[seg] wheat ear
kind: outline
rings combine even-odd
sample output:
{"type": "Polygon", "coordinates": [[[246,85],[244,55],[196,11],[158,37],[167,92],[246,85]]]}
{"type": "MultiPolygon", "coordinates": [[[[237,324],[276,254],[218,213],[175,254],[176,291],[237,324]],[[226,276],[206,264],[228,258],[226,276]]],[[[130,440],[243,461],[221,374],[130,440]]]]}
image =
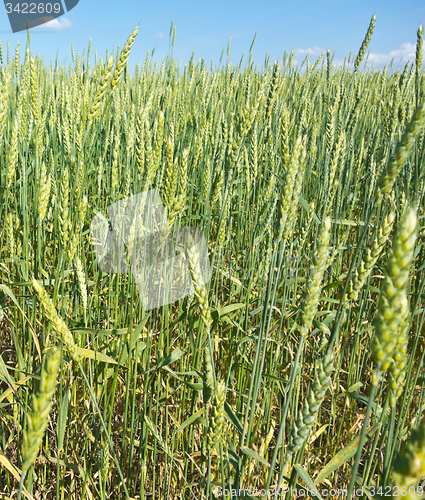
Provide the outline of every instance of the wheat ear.
{"type": "Polygon", "coordinates": [[[382,174],[378,182],[378,185],[375,191],[375,198],[378,205],[382,202],[383,195],[391,191],[392,188],[397,177],[401,171],[413,148],[415,141],[420,134],[425,123],[425,102],[423,102],[416,110],[400,141],[397,145],[394,155],[391,159],[386,169],[382,174]]]}
{"type": "Polygon", "coordinates": [[[417,215],[414,209],[410,208],[405,213],[394,239],[392,250],[386,269],[385,278],[379,301],[378,312],[375,321],[375,337],[372,346],[372,353],[374,361],[384,370],[389,369],[396,342],[397,336],[406,306],[407,299],[406,294],[406,288],[409,276],[409,272],[413,257],[413,251],[415,246],[417,227],[417,215]]]}
{"type": "Polygon", "coordinates": [[[330,383],[331,374],[333,369],[333,355],[330,349],[323,359],[319,361],[317,374],[312,385],[310,387],[307,398],[304,403],[290,434],[290,443],[287,450],[288,458],[292,457],[301,447],[311,428],[317,416],[318,412],[330,383]]]}
{"type": "Polygon", "coordinates": [[[42,285],[38,281],[33,278],[32,283],[46,315],[52,323],[55,330],[75,361],[79,362],[81,358],[78,354],[78,349],[71,333],[62,318],[58,314],[49,296],[42,285]]]}
{"type": "Polygon", "coordinates": [[[113,75],[112,84],[112,89],[114,89],[118,83],[124,70],[126,64],[128,59],[131,48],[137,35],[139,30],[139,26],[137,26],[130,35],[122,50],[118,59],[116,67],[113,75]]]}
{"type": "Polygon", "coordinates": [[[52,407],[51,399],[55,391],[57,375],[60,367],[61,359],[61,352],[59,348],[54,348],[45,356],[41,373],[41,377],[37,392],[32,399],[32,410],[31,414],[27,414],[28,429],[25,433],[23,439],[22,457],[23,461],[22,472],[25,473],[36,460],[48,422],[48,416],[52,407]]]}

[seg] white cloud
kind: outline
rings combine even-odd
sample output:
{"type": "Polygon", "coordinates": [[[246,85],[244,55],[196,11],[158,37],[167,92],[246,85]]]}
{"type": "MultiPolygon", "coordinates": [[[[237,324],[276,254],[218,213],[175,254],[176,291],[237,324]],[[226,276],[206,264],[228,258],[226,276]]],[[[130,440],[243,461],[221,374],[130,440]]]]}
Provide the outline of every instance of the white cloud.
{"type": "Polygon", "coordinates": [[[53,19],[46,23],[42,25],[42,28],[44,29],[55,30],[53,31],[65,29],[71,27],[73,24],[69,19],[65,18],[56,18],[58,19],[53,19]]]}
{"type": "Polygon", "coordinates": [[[304,56],[308,55],[307,54],[316,56],[320,56],[323,52],[326,52],[326,50],[320,47],[316,46],[312,47],[314,48],[300,49],[295,49],[294,52],[295,55],[304,56]]]}
{"type": "MultiPolygon", "coordinates": [[[[405,64],[409,61],[414,63],[416,55],[416,44],[405,42],[397,49],[390,50],[389,53],[367,52],[362,62],[361,67],[365,64],[367,56],[367,67],[373,66],[376,67],[383,67],[394,61],[394,68],[405,64]]],[[[317,57],[327,50],[317,46],[312,47],[314,48],[294,49],[294,54],[300,58],[304,59],[307,54],[317,57]]],[[[344,65],[344,57],[334,57],[333,64],[336,68],[344,65]]],[[[350,64],[348,61],[348,53],[345,62],[347,67],[353,67],[354,61],[356,55],[353,51],[350,64]]],[[[295,64],[297,64],[297,59],[295,58],[295,64]]],[[[331,54],[334,52],[331,48],[331,54]]]]}
{"type": "Polygon", "coordinates": [[[408,61],[414,61],[416,52],[416,44],[412,44],[408,42],[403,43],[399,49],[395,49],[386,54],[379,53],[375,53],[371,52],[368,58],[368,63],[373,63],[377,65],[385,65],[390,63],[394,58],[394,63],[397,64],[402,60],[405,64],[408,61]]]}
{"type": "Polygon", "coordinates": [[[154,38],[164,38],[164,34],[161,32],[157,33],[155,36],[154,34],[154,38]]]}

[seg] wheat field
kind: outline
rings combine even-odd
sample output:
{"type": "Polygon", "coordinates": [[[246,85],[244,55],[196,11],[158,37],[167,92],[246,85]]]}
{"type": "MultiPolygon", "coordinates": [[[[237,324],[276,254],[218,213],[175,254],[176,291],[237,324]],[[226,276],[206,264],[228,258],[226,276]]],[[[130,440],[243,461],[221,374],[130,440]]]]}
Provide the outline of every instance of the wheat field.
{"type": "Polygon", "coordinates": [[[374,15],[358,53],[336,67],[328,50],[312,65],[307,57],[298,67],[291,51],[280,61],[254,65],[252,48],[236,67],[230,63],[230,42],[219,63],[191,59],[178,65],[173,57],[176,29],[171,25],[169,55],[160,66],[149,53],[131,74],[127,59],[137,43],[137,26],[117,54],[95,55],[95,66],[90,65],[91,41],[86,54],[73,53],[69,68],[45,64],[42,56],[32,53],[29,31],[25,53],[0,46],[0,499],[79,499],[324,498],[424,498],[425,456],[424,297],[425,80],[422,70],[423,27],[418,28],[416,60],[400,69],[376,70],[367,65],[367,50],[376,22],[374,15]],[[212,279],[203,280],[199,253],[194,246],[185,253],[194,293],[168,304],[146,311],[134,274],[105,272],[99,264],[92,240],[91,221],[113,204],[152,189],[159,193],[167,216],[169,235],[180,226],[197,227],[206,239],[212,279]]]}

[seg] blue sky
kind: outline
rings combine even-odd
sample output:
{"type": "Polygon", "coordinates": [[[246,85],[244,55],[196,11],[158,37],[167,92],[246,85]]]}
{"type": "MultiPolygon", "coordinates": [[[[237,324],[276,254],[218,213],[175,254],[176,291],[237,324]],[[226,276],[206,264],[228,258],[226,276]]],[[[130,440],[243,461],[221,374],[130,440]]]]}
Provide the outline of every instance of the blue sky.
{"type": "MultiPolygon", "coordinates": [[[[190,0],[183,2],[164,0],[160,2],[118,1],[81,0],[75,8],[47,25],[31,29],[31,49],[33,54],[44,55],[46,63],[55,61],[58,48],[60,64],[71,63],[71,42],[76,51],[87,52],[89,39],[92,38],[92,56],[95,50],[104,60],[106,49],[110,51],[124,44],[129,35],[140,20],[140,29],[129,59],[130,69],[137,63],[142,64],[147,51],[155,47],[154,60],[162,61],[167,56],[171,19],[176,27],[176,38],[173,55],[178,62],[187,63],[194,49],[196,61],[203,56],[209,68],[212,56],[217,65],[223,49],[225,62],[229,35],[231,39],[231,62],[237,64],[245,51],[245,62],[254,34],[258,32],[253,52],[254,60],[259,67],[263,66],[266,54],[270,54],[270,62],[282,60],[284,52],[294,48],[297,62],[301,63],[308,52],[312,61],[326,49],[335,52],[335,62],[340,65],[350,52],[357,53],[374,11],[377,18],[374,34],[369,47],[371,54],[369,60],[380,69],[394,57],[395,65],[404,65],[408,60],[414,61],[416,33],[420,23],[425,23],[425,2],[421,0],[354,1],[338,0],[254,1],[218,1],[206,3],[190,0]]],[[[4,52],[9,39],[12,54],[19,39],[22,54],[26,43],[26,32],[12,34],[5,8],[0,8],[0,38],[4,52]]]]}

